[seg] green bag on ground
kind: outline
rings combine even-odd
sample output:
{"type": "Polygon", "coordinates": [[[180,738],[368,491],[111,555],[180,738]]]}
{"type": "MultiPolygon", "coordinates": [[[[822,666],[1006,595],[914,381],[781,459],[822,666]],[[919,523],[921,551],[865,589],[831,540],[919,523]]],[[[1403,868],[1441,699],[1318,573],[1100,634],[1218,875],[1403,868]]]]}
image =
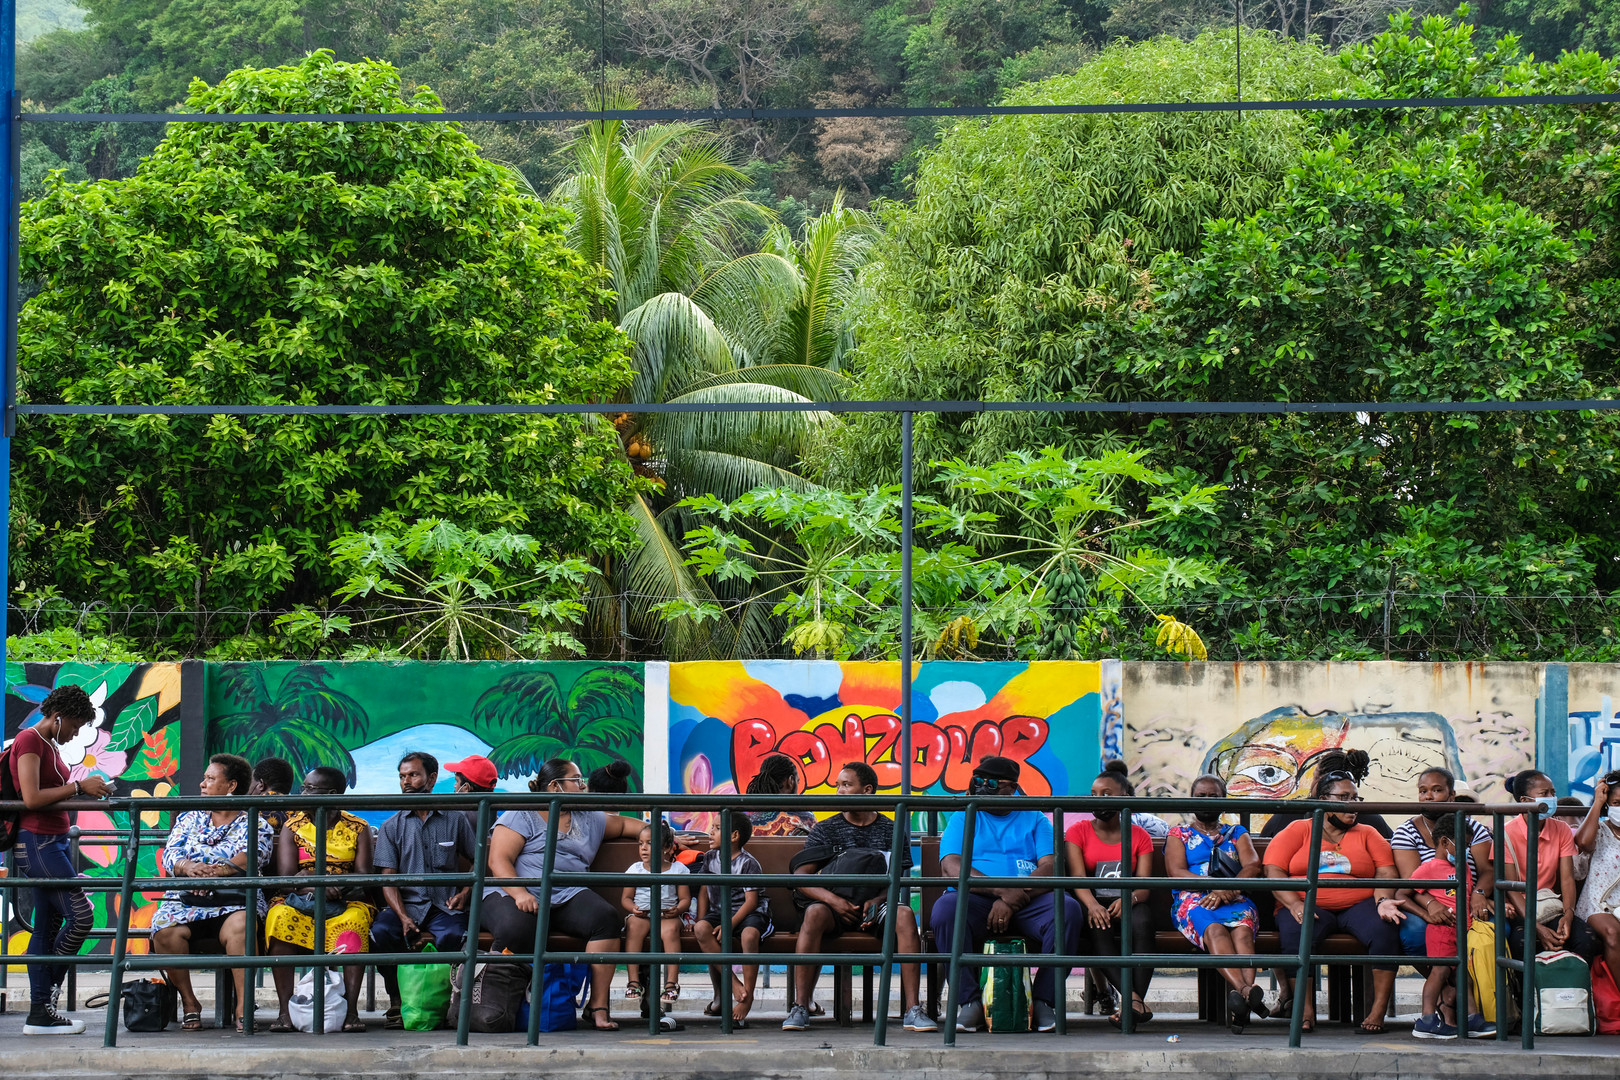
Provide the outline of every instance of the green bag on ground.
{"type": "MultiPolygon", "coordinates": [[[[444,1026],[451,997],[450,964],[415,964],[398,967],[398,983],[401,994],[401,1018],[404,1029],[416,1031],[432,1031],[444,1026]]],[[[422,952],[437,952],[432,944],[423,946],[422,952]]]]}
{"type": "MultiPolygon", "coordinates": [[[[983,1002],[988,1030],[994,1033],[1028,1033],[1031,1029],[1031,982],[1028,968],[1021,966],[996,966],[988,968],[983,991],[983,1002]]],[[[1025,953],[1024,942],[1020,939],[1006,941],[990,941],[985,944],[983,952],[988,955],[1014,954],[1021,955],[1025,953]]]]}

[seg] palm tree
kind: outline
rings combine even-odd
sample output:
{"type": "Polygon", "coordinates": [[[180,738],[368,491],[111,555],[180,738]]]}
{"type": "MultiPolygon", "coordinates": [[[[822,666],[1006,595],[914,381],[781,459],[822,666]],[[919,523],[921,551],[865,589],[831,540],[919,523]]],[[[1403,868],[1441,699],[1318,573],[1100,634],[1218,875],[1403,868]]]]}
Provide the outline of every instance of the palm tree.
{"type": "Polygon", "coordinates": [[[506,676],[479,697],[471,712],[475,731],[494,746],[489,755],[502,777],[535,773],[548,758],[570,758],[585,772],[621,759],[642,734],[640,699],[645,689],[641,674],[633,667],[605,666],[589,669],[564,694],[553,671],[544,669],[522,670],[506,676]]]}
{"type": "Polygon", "coordinates": [[[239,710],[216,718],[207,725],[207,753],[236,753],[254,762],[271,755],[287,759],[299,775],[321,765],[343,768],[351,785],[357,782],[355,763],[340,734],[363,744],[370,719],[362,705],[353,697],[328,687],[324,664],[300,664],[283,679],[273,695],[267,685],[264,665],[248,663],[220,664],[210,676],[222,687],[224,699],[239,710]]]}
{"type": "MultiPolygon", "coordinates": [[[[808,226],[802,243],[791,238],[766,209],[744,197],[751,180],[730,162],[723,141],[696,124],[668,124],[627,132],[618,120],[590,123],[573,146],[576,168],[554,194],[575,212],[569,238],[574,247],[607,273],[616,295],[606,311],[635,342],[632,401],[707,404],[726,402],[805,402],[840,398],[846,382],[838,370],[850,340],[840,314],[876,232],[866,216],[841,204],[808,226]],[[747,237],[764,227],[763,251],[743,252],[747,237]]],[[[654,609],[674,598],[699,603],[716,599],[709,586],[688,571],[679,541],[687,526],[677,502],[686,495],[709,492],[729,500],[757,486],[807,486],[795,470],[824,413],[698,413],[623,415],[616,424],[633,465],[664,483],[662,499],[633,498],[630,508],[642,540],[641,548],[617,567],[603,567],[609,584],[592,608],[597,633],[663,638],[664,653],[673,659],[734,655],[768,646],[768,612],[759,605],[742,605],[740,618],[707,625],[680,620],[662,626],[654,609]]]]}

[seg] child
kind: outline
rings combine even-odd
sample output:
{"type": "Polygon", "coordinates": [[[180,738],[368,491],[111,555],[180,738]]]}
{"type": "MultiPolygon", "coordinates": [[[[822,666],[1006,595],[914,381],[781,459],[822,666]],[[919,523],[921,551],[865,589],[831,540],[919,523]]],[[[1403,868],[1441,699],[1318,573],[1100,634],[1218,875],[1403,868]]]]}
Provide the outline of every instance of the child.
{"type": "MultiPolygon", "coordinates": [[[[734,883],[731,887],[731,919],[734,946],[741,952],[758,953],[761,940],[774,932],[767,900],[760,889],[734,883]]],[[[695,935],[703,952],[720,952],[723,942],[719,920],[723,916],[717,911],[724,895],[721,886],[710,885],[699,892],[695,935]]],[[[739,875],[757,875],[763,872],[759,862],[745,850],[752,835],[752,827],[747,817],[739,813],[732,817],[730,844],[732,859],[730,872],[739,875]]],[[[753,1002],[758,969],[757,965],[740,966],[741,980],[733,973],[732,984],[734,1002],[733,1019],[737,1027],[747,1028],[746,1019],[753,1002]]],[[[720,815],[716,814],[710,829],[711,850],[704,855],[701,866],[704,873],[722,873],[720,815]]],[[[716,997],[705,1010],[705,1015],[720,1015],[720,968],[712,965],[710,971],[716,997]]]]}
{"type": "MultiPolygon", "coordinates": [[[[661,888],[660,938],[666,952],[680,953],[682,927],[690,921],[691,890],[688,885],[664,884],[661,888]]],[[[627,952],[639,952],[650,935],[652,886],[625,886],[620,903],[628,913],[625,925],[625,947],[627,952]]],[[[659,873],[688,874],[689,870],[684,864],[674,861],[675,841],[673,830],[666,826],[662,830],[662,848],[659,873]]],[[[627,874],[650,874],[652,827],[647,825],[639,833],[639,853],[642,860],[628,867],[627,874]]],[[[660,997],[666,1008],[679,1001],[679,964],[671,964],[667,966],[664,989],[660,997]]],[[[638,977],[638,965],[629,965],[626,998],[635,999],[643,996],[645,989],[638,977]]]]}
{"type": "MultiPolygon", "coordinates": [[[[1400,891],[1401,898],[1414,900],[1425,909],[1425,932],[1426,954],[1432,958],[1456,958],[1458,951],[1457,892],[1450,885],[1434,888],[1420,888],[1400,891]]],[[[1422,1016],[1414,1023],[1413,1034],[1417,1039],[1457,1039],[1454,980],[1454,968],[1433,966],[1426,977],[1422,994],[1422,1016]]],[[[1413,879],[1453,880],[1458,874],[1457,818],[1449,814],[1430,824],[1436,856],[1421,863],[1413,873],[1413,879]]],[[[1467,1036],[1471,1038],[1495,1036],[1495,1027],[1480,1014],[1471,1012],[1467,1017],[1467,1036]]],[[[1465,877],[1463,896],[1473,887],[1467,875],[1467,859],[1464,853],[1462,871],[1465,877]]],[[[1464,1003],[1471,1009],[1475,997],[1474,988],[1470,986],[1469,1002],[1464,1003]]],[[[1466,838],[1472,839],[1471,829],[1465,819],[1466,838]]]]}

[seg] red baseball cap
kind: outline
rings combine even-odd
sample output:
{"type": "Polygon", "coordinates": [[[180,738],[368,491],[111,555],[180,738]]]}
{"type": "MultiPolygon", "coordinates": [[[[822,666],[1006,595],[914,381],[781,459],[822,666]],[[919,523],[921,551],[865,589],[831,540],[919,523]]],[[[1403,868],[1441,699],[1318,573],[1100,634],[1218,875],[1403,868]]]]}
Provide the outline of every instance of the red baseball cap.
{"type": "Polygon", "coordinates": [[[494,788],[497,781],[497,769],[489,758],[479,755],[474,755],[457,762],[447,763],[445,770],[463,777],[470,782],[482,788],[494,788]]]}

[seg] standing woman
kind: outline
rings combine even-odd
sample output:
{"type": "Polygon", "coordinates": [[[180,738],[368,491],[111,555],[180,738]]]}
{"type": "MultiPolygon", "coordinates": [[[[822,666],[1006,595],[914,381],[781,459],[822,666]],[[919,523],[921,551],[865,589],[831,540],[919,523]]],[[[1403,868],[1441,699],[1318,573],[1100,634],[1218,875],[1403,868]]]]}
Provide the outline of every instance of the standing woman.
{"type": "MultiPolygon", "coordinates": [[[[1261,862],[1247,829],[1240,824],[1223,824],[1218,804],[1193,813],[1193,823],[1171,827],[1163,853],[1169,877],[1194,878],[1223,877],[1234,880],[1261,876],[1261,862]]],[[[1258,912],[1249,897],[1235,888],[1205,891],[1172,891],[1172,910],[1176,927],[1194,946],[1213,955],[1254,955],[1254,938],[1258,925],[1258,912]]],[[[1231,988],[1228,993],[1228,1022],[1233,1034],[1241,1034],[1252,1014],[1265,1019],[1264,994],[1257,984],[1255,968],[1219,968],[1231,988]]],[[[1195,780],[1189,793],[1192,798],[1225,799],[1227,789],[1224,779],[1208,773],[1195,780]]]]}
{"type": "MultiPolygon", "coordinates": [[[[1099,877],[1152,876],[1153,843],[1148,831],[1133,823],[1131,827],[1132,868],[1124,868],[1119,809],[1094,810],[1091,820],[1077,822],[1065,832],[1070,872],[1099,877]]],[[[1099,955],[1119,955],[1122,951],[1121,921],[1123,913],[1122,890],[1096,890],[1077,888],[1072,893],[1086,911],[1086,932],[1092,952],[1099,955]]],[[[1149,890],[1135,889],[1132,896],[1131,931],[1134,953],[1152,951],[1153,933],[1149,890]]],[[[1135,794],[1122,761],[1111,760],[1093,782],[1090,794],[1096,797],[1122,797],[1135,794]]],[[[1136,1024],[1145,1023],[1154,1017],[1144,1002],[1153,974],[1152,968],[1136,967],[1132,969],[1131,1007],[1136,1024]]],[[[1099,972],[1124,1001],[1122,968],[1102,967],[1099,972]]],[[[1121,1026],[1119,1010],[1108,1018],[1115,1027],[1121,1026]]]]}
{"type": "MultiPolygon", "coordinates": [[[[1338,930],[1353,935],[1372,955],[1395,956],[1402,950],[1397,926],[1404,917],[1393,888],[1376,886],[1375,880],[1396,878],[1395,863],[1389,844],[1373,827],[1359,823],[1355,805],[1361,802],[1353,772],[1347,768],[1330,768],[1326,763],[1319,768],[1311,798],[1342,804],[1344,808],[1324,814],[1319,849],[1311,850],[1312,821],[1307,817],[1289,824],[1269,843],[1265,855],[1266,875],[1277,878],[1306,878],[1310,863],[1316,862],[1319,881],[1354,879],[1365,883],[1363,887],[1319,889],[1311,940],[1315,943],[1338,930]]],[[[1306,897],[1297,891],[1275,891],[1280,950],[1285,955],[1298,952],[1306,897]]],[[[1363,1034],[1381,1033],[1393,994],[1396,967],[1387,965],[1373,966],[1372,1001],[1359,1029],[1363,1034]]],[[[1315,996],[1307,993],[1303,1023],[1305,1031],[1315,1030],[1315,996]]]]}
{"type": "MultiPolygon", "coordinates": [[[[78,876],[69,855],[69,813],[54,806],[82,795],[105,799],[112,791],[104,779],[93,775],[79,781],[69,781],[69,769],[56,748],[72,740],[83,726],[95,718],[95,709],[82,687],[71,685],[53,689],[40,705],[41,721],[19,732],[12,744],[8,762],[24,806],[12,865],[24,878],[65,879],[78,876]]],[[[35,889],[34,925],[27,952],[36,957],[76,954],[94,924],[93,907],[84,889],[35,889]]],[[[78,1034],[85,1030],[84,1022],[62,1016],[55,1006],[67,966],[34,961],[28,965],[31,1007],[23,1028],[24,1035],[78,1034]]]]}
{"type": "MultiPolygon", "coordinates": [[[[616,952],[620,944],[624,913],[592,890],[582,886],[553,886],[549,897],[537,887],[501,886],[498,878],[542,877],[547,843],[547,811],[513,810],[500,815],[488,843],[488,880],[481,920],[492,935],[494,950],[533,955],[540,903],[550,905],[550,932],[586,939],[586,952],[616,952]]],[[[560,810],[553,869],[567,873],[588,871],[603,841],[613,838],[637,838],[645,824],[638,819],[596,810],[560,810]]],[[[546,760],[529,787],[537,793],[575,795],[584,794],[588,782],[576,765],[567,759],[546,760]]],[[[592,1029],[607,1031],[619,1029],[610,1014],[609,997],[615,964],[592,964],[590,998],[584,1014],[592,1029]]]]}
{"type": "MultiPolygon", "coordinates": [[[[1493,847],[1490,831],[1479,820],[1469,819],[1470,834],[1467,859],[1468,873],[1474,884],[1469,896],[1469,915],[1474,920],[1489,919],[1493,914],[1494,870],[1493,847]]],[[[1412,879],[1419,864],[1436,858],[1432,824],[1451,813],[1423,811],[1396,829],[1390,841],[1399,878],[1412,879]]],[[[1427,956],[1426,927],[1438,916],[1414,898],[1401,903],[1407,913],[1400,929],[1403,949],[1407,956],[1427,956]]],[[[1456,780],[1449,771],[1438,767],[1426,770],[1418,777],[1418,802],[1457,802],[1456,780]]]]}

